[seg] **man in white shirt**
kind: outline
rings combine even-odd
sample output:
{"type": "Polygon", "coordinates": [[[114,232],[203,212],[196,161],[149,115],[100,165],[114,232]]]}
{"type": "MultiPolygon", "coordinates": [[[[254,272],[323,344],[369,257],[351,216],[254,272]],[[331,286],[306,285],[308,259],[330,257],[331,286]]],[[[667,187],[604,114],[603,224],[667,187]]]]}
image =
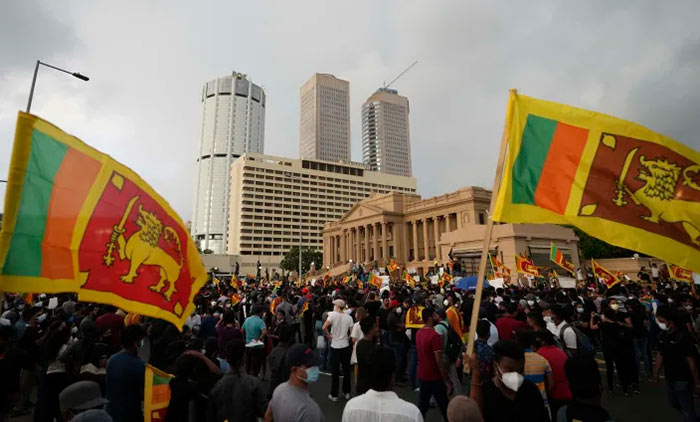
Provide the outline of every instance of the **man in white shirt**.
{"type": "Polygon", "coordinates": [[[333,301],[334,311],[328,314],[328,316],[322,327],[323,330],[331,341],[329,358],[330,362],[332,377],[331,391],[328,397],[331,401],[338,402],[338,394],[340,370],[341,363],[343,370],[343,392],[346,399],[350,398],[351,383],[350,370],[350,360],[352,352],[352,348],[350,345],[349,335],[353,325],[353,318],[344,313],[345,303],[342,299],[337,299],[333,301]]]}
{"type": "Polygon", "coordinates": [[[571,326],[567,327],[562,331],[565,325],[569,324],[566,309],[561,306],[556,306],[552,308],[552,318],[553,322],[552,325],[548,324],[549,331],[560,339],[563,345],[567,348],[566,352],[572,354],[576,354],[577,350],[577,340],[575,332],[571,326]]]}
{"type": "Polygon", "coordinates": [[[418,408],[413,404],[399,398],[396,393],[392,391],[394,380],[395,357],[392,350],[384,348],[377,348],[372,357],[372,370],[371,389],[365,393],[350,400],[346,405],[343,412],[342,422],[422,422],[423,418],[418,408]]]}

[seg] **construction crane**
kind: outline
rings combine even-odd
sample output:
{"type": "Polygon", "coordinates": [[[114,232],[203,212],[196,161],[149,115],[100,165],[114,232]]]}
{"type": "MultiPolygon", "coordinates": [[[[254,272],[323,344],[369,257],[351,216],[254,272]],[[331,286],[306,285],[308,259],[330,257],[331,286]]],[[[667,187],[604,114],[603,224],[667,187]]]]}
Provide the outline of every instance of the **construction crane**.
{"type": "Polygon", "coordinates": [[[395,78],[388,84],[385,84],[383,88],[383,89],[387,89],[399,79],[413,67],[418,63],[418,61],[414,61],[413,63],[404,70],[395,78]]]}

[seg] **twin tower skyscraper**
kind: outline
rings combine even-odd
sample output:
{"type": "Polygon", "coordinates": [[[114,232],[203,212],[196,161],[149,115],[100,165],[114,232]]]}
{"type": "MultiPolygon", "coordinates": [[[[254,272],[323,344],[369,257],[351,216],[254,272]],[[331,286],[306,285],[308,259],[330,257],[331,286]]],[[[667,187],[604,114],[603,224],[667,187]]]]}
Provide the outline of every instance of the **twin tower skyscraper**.
{"type": "MultiPolygon", "coordinates": [[[[244,73],[233,72],[232,75],[207,82],[202,91],[202,118],[196,166],[197,176],[191,233],[202,250],[209,250],[215,253],[225,253],[230,197],[230,171],[232,162],[245,152],[264,153],[264,132],[266,96],[262,87],[251,82],[244,73]]],[[[300,100],[299,158],[351,162],[349,82],[328,74],[317,73],[301,86],[300,100]]],[[[412,176],[411,161],[408,98],[399,95],[396,90],[380,88],[362,104],[362,141],[363,161],[369,170],[396,175],[412,176]]]]}

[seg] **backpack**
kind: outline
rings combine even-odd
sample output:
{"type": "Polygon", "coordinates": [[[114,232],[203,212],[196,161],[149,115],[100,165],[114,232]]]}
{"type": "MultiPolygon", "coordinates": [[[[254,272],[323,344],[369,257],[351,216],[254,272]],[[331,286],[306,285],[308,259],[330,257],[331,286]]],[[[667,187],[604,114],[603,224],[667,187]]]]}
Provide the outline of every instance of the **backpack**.
{"type": "Polygon", "coordinates": [[[444,326],[447,330],[447,340],[446,347],[444,353],[450,362],[455,362],[460,355],[463,347],[463,343],[461,339],[457,334],[448,324],[442,324],[446,321],[441,321],[439,324],[444,326]]]}
{"type": "Polygon", "coordinates": [[[569,348],[567,347],[563,338],[564,333],[566,329],[571,328],[574,332],[576,336],[576,351],[575,355],[579,356],[583,355],[588,356],[595,356],[595,348],[589,337],[582,332],[577,328],[569,323],[566,323],[562,328],[560,332],[560,339],[564,350],[570,358],[573,355],[569,348]]]}

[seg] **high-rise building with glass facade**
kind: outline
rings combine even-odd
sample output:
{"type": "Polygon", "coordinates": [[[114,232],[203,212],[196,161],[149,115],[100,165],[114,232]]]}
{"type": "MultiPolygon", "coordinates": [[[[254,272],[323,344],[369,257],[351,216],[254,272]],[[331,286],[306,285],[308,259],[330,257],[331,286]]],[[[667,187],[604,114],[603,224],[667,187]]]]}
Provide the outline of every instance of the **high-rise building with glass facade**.
{"type": "Polygon", "coordinates": [[[362,106],[362,131],[363,161],[371,170],[389,174],[408,176],[412,176],[409,119],[409,102],[406,97],[399,95],[397,90],[381,88],[368,98],[362,106]]]}

